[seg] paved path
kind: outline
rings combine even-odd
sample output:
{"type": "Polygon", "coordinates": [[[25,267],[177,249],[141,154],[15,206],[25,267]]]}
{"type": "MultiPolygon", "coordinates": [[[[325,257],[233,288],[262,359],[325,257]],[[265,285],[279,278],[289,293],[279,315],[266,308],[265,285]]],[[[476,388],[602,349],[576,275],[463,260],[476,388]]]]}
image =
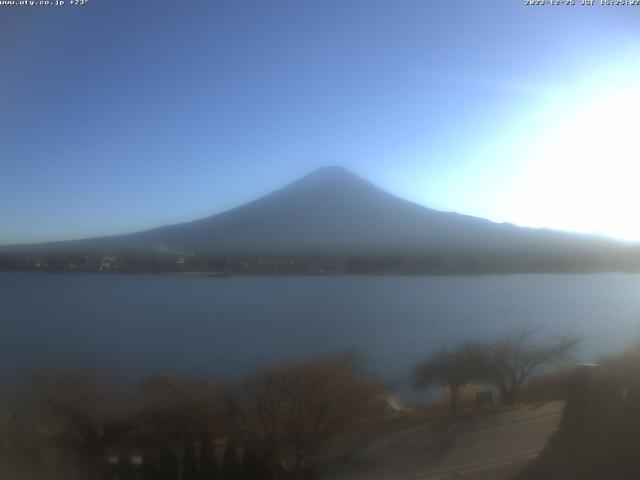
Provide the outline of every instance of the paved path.
{"type": "Polygon", "coordinates": [[[353,452],[347,459],[336,463],[325,471],[321,478],[330,480],[442,480],[461,477],[467,480],[508,479],[527,465],[541,450],[557,427],[561,415],[562,403],[552,402],[537,408],[525,407],[496,414],[491,414],[461,419],[451,424],[445,430],[437,431],[429,424],[418,425],[374,440],[353,452]]]}

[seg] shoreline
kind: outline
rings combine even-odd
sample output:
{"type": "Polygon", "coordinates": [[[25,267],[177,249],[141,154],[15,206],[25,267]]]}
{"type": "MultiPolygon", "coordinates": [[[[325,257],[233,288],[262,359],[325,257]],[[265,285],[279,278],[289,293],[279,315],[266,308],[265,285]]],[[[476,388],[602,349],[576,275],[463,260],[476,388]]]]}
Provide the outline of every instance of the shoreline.
{"type": "Polygon", "coordinates": [[[0,269],[0,273],[30,273],[55,275],[64,274],[76,274],[138,276],[145,276],[195,278],[221,278],[258,277],[468,277],[530,275],[580,275],[613,274],[638,275],[640,271],[606,270],[580,271],[524,271],[502,272],[454,272],[434,273],[382,272],[364,272],[360,273],[354,272],[350,273],[346,272],[310,272],[306,273],[300,272],[273,272],[269,273],[261,272],[249,272],[245,273],[231,272],[190,271],[176,272],[133,272],[111,271],[70,271],[22,270],[0,269]]]}

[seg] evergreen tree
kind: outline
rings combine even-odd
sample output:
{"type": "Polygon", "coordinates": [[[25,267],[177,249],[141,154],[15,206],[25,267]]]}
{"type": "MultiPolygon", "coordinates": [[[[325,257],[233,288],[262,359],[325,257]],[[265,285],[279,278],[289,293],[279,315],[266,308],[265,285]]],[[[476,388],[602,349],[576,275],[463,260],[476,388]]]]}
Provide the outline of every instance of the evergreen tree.
{"type": "Polygon", "coordinates": [[[140,480],[156,480],[158,477],[158,470],[157,466],[156,459],[152,452],[148,450],[145,450],[143,457],[141,468],[140,480]]]}
{"type": "Polygon", "coordinates": [[[242,462],[242,476],[243,480],[269,480],[272,478],[270,469],[265,459],[257,454],[254,449],[249,447],[245,450],[242,462]]]}
{"type": "Polygon", "coordinates": [[[238,459],[237,457],[235,441],[232,438],[228,440],[225,450],[223,460],[223,466],[224,480],[240,480],[238,459]]]}
{"type": "Polygon", "coordinates": [[[202,435],[200,446],[200,461],[199,480],[216,480],[221,478],[220,473],[215,454],[215,448],[212,444],[209,432],[205,431],[202,435]]]}
{"type": "Polygon", "coordinates": [[[182,470],[182,480],[197,480],[197,463],[195,446],[192,438],[190,435],[186,435],[184,439],[183,459],[182,470]]]}
{"type": "Polygon", "coordinates": [[[302,476],[304,480],[318,480],[319,478],[318,474],[317,473],[314,469],[307,467],[303,467],[302,472],[302,476]]]}
{"type": "Polygon", "coordinates": [[[158,477],[157,475],[158,480],[179,480],[179,474],[178,463],[175,455],[170,447],[167,445],[163,447],[161,452],[159,466],[158,477]]]}
{"type": "Polygon", "coordinates": [[[118,478],[121,480],[136,480],[136,475],[135,468],[131,461],[131,457],[129,453],[123,450],[120,455],[120,460],[118,466],[118,478]]]}

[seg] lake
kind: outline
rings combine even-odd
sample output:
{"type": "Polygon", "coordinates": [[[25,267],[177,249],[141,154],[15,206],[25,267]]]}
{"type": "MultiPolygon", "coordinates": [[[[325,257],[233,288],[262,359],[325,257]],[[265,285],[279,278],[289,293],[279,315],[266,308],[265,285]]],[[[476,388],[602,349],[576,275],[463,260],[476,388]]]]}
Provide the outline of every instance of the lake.
{"type": "Polygon", "coordinates": [[[584,338],[579,354],[580,360],[593,361],[601,354],[624,348],[640,336],[640,275],[615,274],[410,277],[386,276],[350,277],[232,277],[224,278],[82,274],[53,274],[0,272],[0,375],[5,378],[31,371],[71,365],[112,369],[134,376],[161,371],[237,380],[258,367],[276,362],[353,349],[363,354],[368,368],[390,382],[402,382],[411,364],[439,346],[458,339],[490,336],[525,326],[542,327],[542,336],[575,332],[584,338]]]}

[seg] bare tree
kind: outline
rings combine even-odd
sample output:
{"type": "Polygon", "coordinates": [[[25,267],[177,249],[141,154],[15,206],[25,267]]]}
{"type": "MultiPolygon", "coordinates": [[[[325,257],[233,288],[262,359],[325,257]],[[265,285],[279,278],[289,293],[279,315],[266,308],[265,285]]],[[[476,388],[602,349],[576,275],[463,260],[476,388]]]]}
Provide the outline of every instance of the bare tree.
{"type": "Polygon", "coordinates": [[[535,339],[536,329],[526,328],[516,332],[500,337],[487,345],[483,365],[484,372],[481,377],[494,384],[499,389],[503,403],[511,404],[515,402],[520,390],[529,376],[541,367],[565,360],[575,349],[580,341],[579,337],[565,336],[540,342],[535,339]]]}
{"type": "Polygon", "coordinates": [[[188,437],[197,438],[202,435],[204,431],[220,431],[224,422],[224,401],[227,397],[226,386],[213,382],[195,381],[191,379],[169,374],[147,376],[141,384],[144,397],[150,409],[163,411],[164,415],[155,419],[152,424],[157,433],[165,439],[184,439],[188,437]]]}
{"type": "Polygon", "coordinates": [[[248,448],[265,458],[270,459],[291,472],[293,478],[301,478],[304,460],[318,450],[331,436],[366,414],[376,398],[377,391],[370,382],[360,376],[349,362],[327,360],[311,362],[262,371],[251,378],[231,403],[231,417],[240,436],[248,448]]]}
{"type": "Polygon", "coordinates": [[[452,416],[458,413],[458,397],[459,389],[479,377],[482,371],[481,366],[483,362],[483,349],[481,345],[475,342],[463,342],[452,348],[443,347],[430,356],[426,360],[415,365],[412,372],[414,387],[420,389],[425,389],[431,386],[445,386],[449,388],[450,396],[450,409],[452,416]]]}
{"type": "Polygon", "coordinates": [[[117,386],[95,376],[83,374],[67,374],[34,379],[30,391],[31,397],[39,407],[40,412],[47,412],[52,430],[60,432],[57,436],[59,443],[63,443],[75,450],[77,456],[80,478],[93,480],[97,477],[104,463],[107,449],[114,448],[120,440],[132,431],[162,412],[149,410],[127,392],[118,390],[117,386]]]}

